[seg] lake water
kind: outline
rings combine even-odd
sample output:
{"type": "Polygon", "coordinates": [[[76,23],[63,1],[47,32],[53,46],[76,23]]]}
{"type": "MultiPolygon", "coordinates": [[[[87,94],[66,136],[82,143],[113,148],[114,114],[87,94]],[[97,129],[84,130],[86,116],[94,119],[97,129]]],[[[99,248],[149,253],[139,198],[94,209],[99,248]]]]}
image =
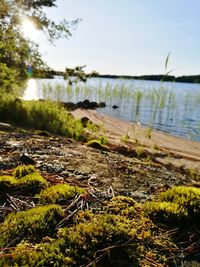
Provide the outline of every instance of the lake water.
{"type": "Polygon", "coordinates": [[[84,84],[73,85],[73,88],[67,86],[67,82],[61,77],[56,77],[53,79],[32,79],[28,81],[27,88],[24,95],[24,99],[50,99],[58,101],[71,102],[76,102],[88,99],[91,101],[105,102],[107,107],[96,109],[101,113],[132,122],[139,122],[143,125],[192,140],[200,141],[200,84],[193,84],[169,82],[146,81],[138,80],[104,79],[106,78],[91,78],[84,84]],[[113,105],[116,105],[120,108],[112,109],[113,105]]]}

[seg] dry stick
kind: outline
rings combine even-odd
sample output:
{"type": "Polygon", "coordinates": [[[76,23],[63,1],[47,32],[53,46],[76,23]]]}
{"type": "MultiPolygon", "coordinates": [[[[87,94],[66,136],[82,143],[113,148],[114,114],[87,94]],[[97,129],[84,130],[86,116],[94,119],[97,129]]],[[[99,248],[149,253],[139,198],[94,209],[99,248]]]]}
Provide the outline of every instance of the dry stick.
{"type": "Polygon", "coordinates": [[[81,208],[80,206],[79,208],[78,208],[75,210],[70,214],[62,220],[56,225],[55,229],[57,229],[61,227],[72,217],[73,217],[74,214],[78,212],[81,208]]]}
{"type": "Polygon", "coordinates": [[[8,198],[8,203],[9,201],[11,208],[12,206],[14,210],[19,211],[20,211],[20,209],[14,200],[14,198],[13,198],[7,194],[6,195],[8,198]]]}
{"type": "Polygon", "coordinates": [[[189,255],[195,253],[195,247],[196,249],[199,248],[200,244],[200,241],[196,241],[198,242],[195,242],[188,246],[185,250],[186,253],[189,253],[189,255]]]}
{"type": "Polygon", "coordinates": [[[67,211],[71,208],[77,203],[78,203],[78,202],[82,196],[80,194],[78,197],[77,195],[72,203],[70,203],[70,204],[64,211],[66,212],[67,211]]]}

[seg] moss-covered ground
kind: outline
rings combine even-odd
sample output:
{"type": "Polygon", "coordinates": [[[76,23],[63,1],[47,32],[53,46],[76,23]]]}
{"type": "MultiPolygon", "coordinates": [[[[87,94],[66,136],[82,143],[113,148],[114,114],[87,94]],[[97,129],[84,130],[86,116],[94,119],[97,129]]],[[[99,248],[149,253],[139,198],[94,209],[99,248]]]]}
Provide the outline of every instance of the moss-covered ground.
{"type": "Polygon", "coordinates": [[[112,266],[118,267],[123,266],[184,266],[184,261],[198,260],[200,247],[199,239],[200,215],[200,188],[181,186],[173,187],[155,196],[153,200],[142,203],[137,202],[130,197],[124,196],[107,197],[95,206],[98,201],[89,188],[83,188],[65,183],[54,184],[50,181],[45,179],[45,175],[32,166],[21,165],[10,172],[10,176],[0,175],[0,198],[1,206],[0,212],[1,216],[0,227],[0,266],[26,267],[73,266],[97,266],[101,267],[112,266]]]}

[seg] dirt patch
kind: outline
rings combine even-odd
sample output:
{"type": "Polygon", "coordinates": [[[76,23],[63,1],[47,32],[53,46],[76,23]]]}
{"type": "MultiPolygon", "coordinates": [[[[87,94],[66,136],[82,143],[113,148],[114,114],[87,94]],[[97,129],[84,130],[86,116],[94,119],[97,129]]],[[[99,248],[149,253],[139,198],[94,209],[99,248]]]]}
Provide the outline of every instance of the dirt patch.
{"type": "Polygon", "coordinates": [[[169,168],[160,163],[154,162],[147,157],[134,156],[134,151],[125,147],[121,147],[113,145],[109,147],[111,151],[105,151],[89,147],[83,143],[79,143],[69,139],[53,136],[41,136],[30,131],[25,133],[14,131],[16,132],[5,132],[1,134],[0,151],[0,173],[9,173],[9,170],[21,164],[27,163],[25,161],[30,160],[35,163],[36,168],[40,170],[47,178],[55,183],[66,182],[88,188],[94,192],[99,194],[128,195],[140,200],[148,199],[158,192],[175,185],[191,185],[195,182],[188,175],[173,168],[169,168]]]}

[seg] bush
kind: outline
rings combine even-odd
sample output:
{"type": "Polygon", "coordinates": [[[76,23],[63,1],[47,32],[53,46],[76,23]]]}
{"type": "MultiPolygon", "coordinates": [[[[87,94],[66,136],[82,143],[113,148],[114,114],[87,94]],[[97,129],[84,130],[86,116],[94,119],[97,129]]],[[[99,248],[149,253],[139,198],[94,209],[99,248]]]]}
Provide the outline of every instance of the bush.
{"type": "Polygon", "coordinates": [[[77,195],[83,194],[87,192],[83,189],[79,187],[75,186],[71,186],[67,184],[59,184],[47,188],[41,192],[39,196],[40,198],[40,203],[57,203],[65,202],[69,200],[74,198],[77,195]]]}
{"type": "Polygon", "coordinates": [[[51,205],[45,206],[35,208],[25,211],[21,211],[17,213],[13,213],[9,214],[5,220],[0,226],[0,230],[1,234],[0,239],[0,248],[6,247],[13,246],[17,244],[22,240],[28,240],[26,241],[36,242],[41,241],[42,237],[47,236],[45,235],[51,236],[55,236],[55,227],[61,219],[63,215],[63,211],[59,206],[55,205],[51,205]]]}

